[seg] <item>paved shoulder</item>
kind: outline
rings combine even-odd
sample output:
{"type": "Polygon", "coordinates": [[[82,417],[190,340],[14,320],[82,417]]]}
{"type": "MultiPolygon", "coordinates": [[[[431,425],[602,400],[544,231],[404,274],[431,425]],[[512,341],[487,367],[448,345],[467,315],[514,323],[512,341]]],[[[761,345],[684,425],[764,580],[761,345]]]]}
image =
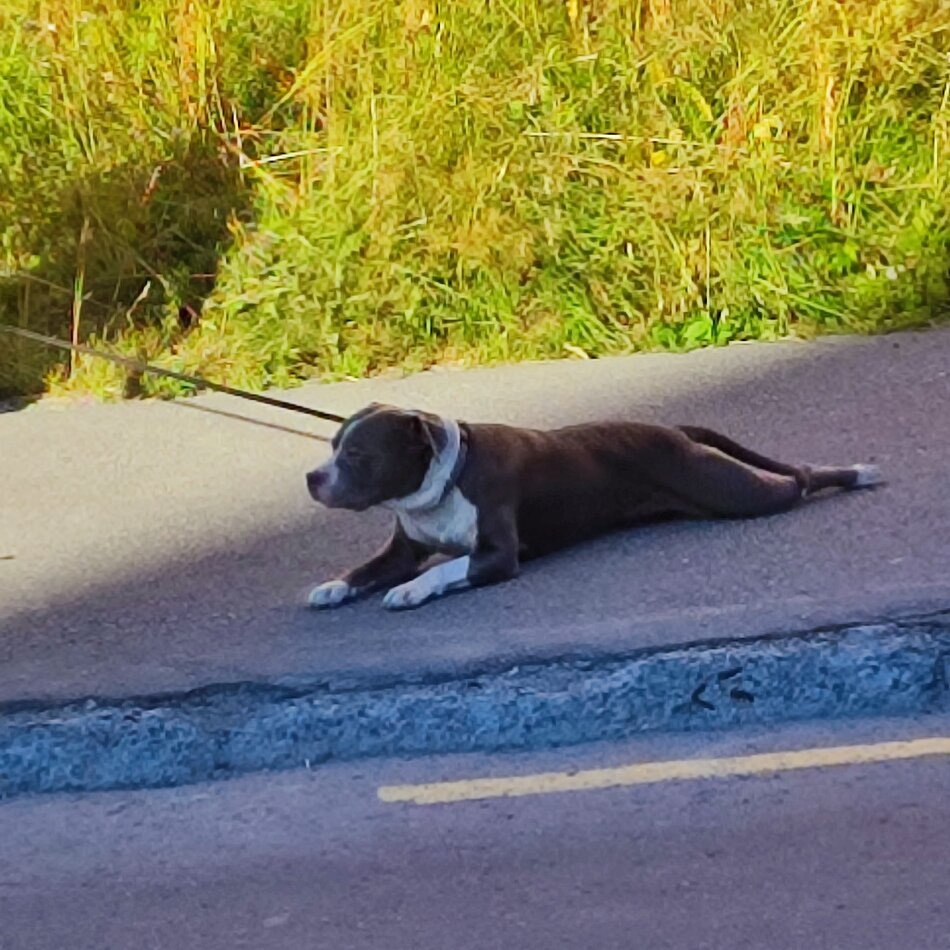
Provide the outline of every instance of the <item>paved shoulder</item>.
{"type": "Polygon", "coordinates": [[[748,635],[948,606],[950,602],[950,331],[741,347],[692,353],[422,374],[408,379],[307,387],[288,397],[346,413],[376,398],[474,420],[554,425],[607,417],[712,426],[775,457],[829,464],[878,463],[889,482],[874,492],[822,499],[787,515],[753,522],[668,524],[614,536],[532,565],[518,581],[392,616],[375,600],[326,614],[303,607],[304,591],[368,556],[387,532],[387,518],[320,511],[308,499],[302,475],[327,451],[322,444],[238,422],[221,413],[243,413],[286,424],[287,416],[215,395],[185,402],[33,407],[0,418],[0,700],[140,693],[267,678],[421,675],[576,653],[608,653],[716,636],[748,635]]]}

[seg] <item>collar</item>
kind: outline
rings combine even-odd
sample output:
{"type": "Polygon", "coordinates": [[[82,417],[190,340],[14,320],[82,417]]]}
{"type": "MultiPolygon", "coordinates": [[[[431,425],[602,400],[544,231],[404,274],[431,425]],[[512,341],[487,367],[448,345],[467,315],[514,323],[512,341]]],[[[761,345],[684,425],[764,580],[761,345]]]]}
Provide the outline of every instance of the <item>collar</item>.
{"type": "Polygon", "coordinates": [[[417,512],[437,507],[456,486],[466,463],[468,448],[468,432],[457,422],[447,418],[440,418],[440,422],[446,434],[446,444],[434,457],[419,488],[411,494],[384,504],[384,506],[405,512],[417,512]]]}

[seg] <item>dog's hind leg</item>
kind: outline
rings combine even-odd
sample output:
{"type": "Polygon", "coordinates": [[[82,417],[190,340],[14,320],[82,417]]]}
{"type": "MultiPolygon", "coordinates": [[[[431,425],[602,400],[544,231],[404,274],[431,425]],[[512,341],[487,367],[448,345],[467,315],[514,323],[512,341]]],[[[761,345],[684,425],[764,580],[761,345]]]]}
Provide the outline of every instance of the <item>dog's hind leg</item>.
{"type": "Polygon", "coordinates": [[[695,443],[717,449],[721,452],[753,467],[777,474],[795,477],[801,472],[798,467],[777,461],[754,451],[715,431],[703,427],[691,426],[677,426],[678,430],[684,433],[695,443]]]}
{"type": "Polygon", "coordinates": [[[694,426],[679,426],[679,431],[683,432],[694,443],[714,449],[751,467],[770,473],[794,478],[800,488],[802,497],[830,488],[853,489],[873,486],[882,483],[882,476],[875,465],[858,465],[839,467],[800,465],[796,466],[780,462],[758,453],[713,430],[694,426]]]}
{"type": "Polygon", "coordinates": [[[848,490],[873,487],[883,483],[883,476],[876,465],[857,464],[852,466],[843,467],[801,466],[807,478],[806,496],[830,488],[839,488],[848,490]]]}
{"type": "Polygon", "coordinates": [[[654,479],[678,502],[673,508],[683,514],[704,517],[749,518],[777,514],[794,508],[811,491],[839,484],[856,478],[855,474],[846,470],[790,468],[789,474],[782,474],[751,465],[717,448],[694,441],[684,433],[674,431],[655,459],[654,479]]]}

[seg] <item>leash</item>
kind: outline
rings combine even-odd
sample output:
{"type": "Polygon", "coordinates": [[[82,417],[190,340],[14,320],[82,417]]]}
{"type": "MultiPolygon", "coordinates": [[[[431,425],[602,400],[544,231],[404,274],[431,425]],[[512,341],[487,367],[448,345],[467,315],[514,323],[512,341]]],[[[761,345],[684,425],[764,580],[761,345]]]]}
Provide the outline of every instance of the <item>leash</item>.
{"type": "MultiPolygon", "coordinates": [[[[316,418],[337,423],[346,421],[343,416],[269,396],[255,393],[211,381],[201,377],[155,366],[140,360],[93,348],[6,324],[0,324],[0,331],[52,347],[106,360],[140,374],[147,373],[172,379],[189,384],[199,389],[207,389],[281,409],[296,412],[316,418]]],[[[301,435],[317,438],[301,431],[277,426],[270,426],[301,435]]]]}

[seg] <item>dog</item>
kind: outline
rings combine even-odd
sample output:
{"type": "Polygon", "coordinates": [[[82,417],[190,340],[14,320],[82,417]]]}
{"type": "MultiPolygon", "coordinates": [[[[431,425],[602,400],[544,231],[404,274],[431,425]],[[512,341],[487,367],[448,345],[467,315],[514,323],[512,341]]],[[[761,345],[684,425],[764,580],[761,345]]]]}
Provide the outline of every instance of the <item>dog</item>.
{"type": "Polygon", "coordinates": [[[395,528],[386,546],[368,562],[310,591],[309,605],[328,609],[385,589],[384,608],[409,609],[451,592],[515,579],[523,562],[613,530],[663,518],[752,518],[785,512],[821,490],[869,488],[883,481],[877,466],[860,464],[844,467],[792,466],[765,457],[712,430],[694,426],[668,427],[631,422],[604,422],[543,431],[490,424],[466,424],[432,414],[373,403],[346,420],[333,438],[331,459],[305,476],[311,497],[326,507],[360,511],[379,506],[395,513],[395,528]],[[446,555],[450,558],[423,570],[433,555],[446,555]]]}

